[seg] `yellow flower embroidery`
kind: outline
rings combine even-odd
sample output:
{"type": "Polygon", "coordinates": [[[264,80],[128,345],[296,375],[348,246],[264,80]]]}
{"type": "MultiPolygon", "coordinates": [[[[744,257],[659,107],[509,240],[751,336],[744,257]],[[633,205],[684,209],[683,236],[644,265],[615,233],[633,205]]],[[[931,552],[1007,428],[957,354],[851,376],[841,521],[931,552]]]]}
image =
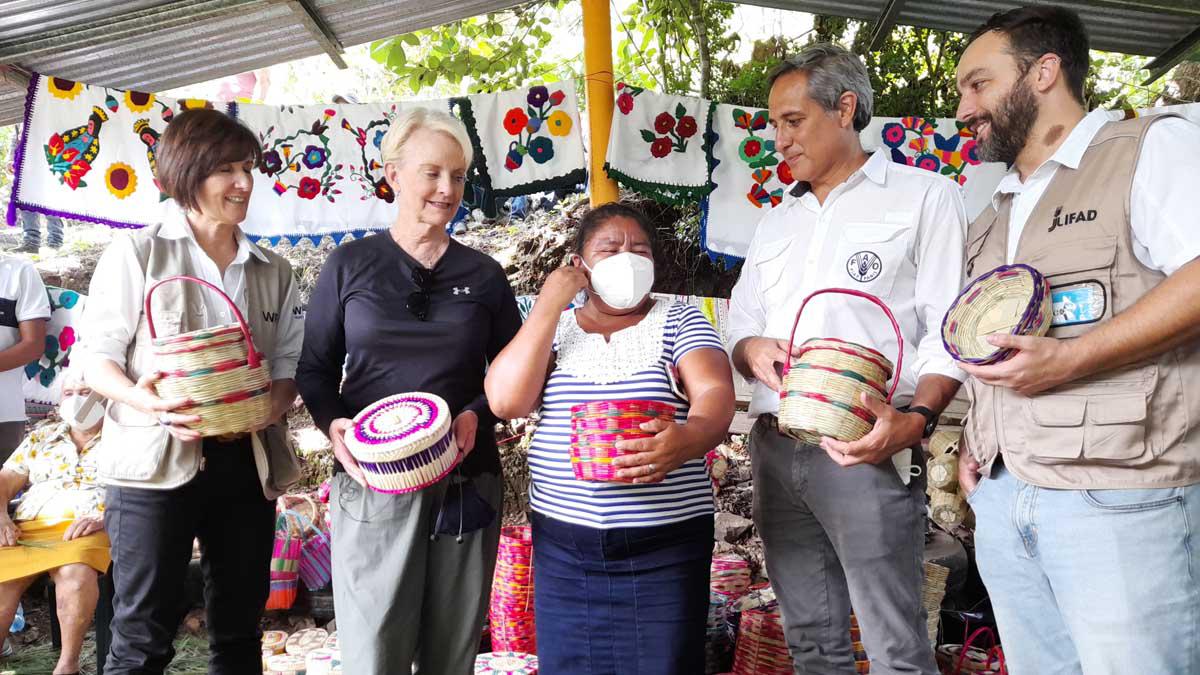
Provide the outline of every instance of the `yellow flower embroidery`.
{"type": "Polygon", "coordinates": [[[547,119],[547,123],[550,134],[556,136],[565,136],[569,134],[572,128],[573,122],[568,114],[560,110],[552,113],[547,119]]]}
{"type": "Polygon", "coordinates": [[[124,97],[128,109],[132,112],[138,113],[150,110],[155,101],[155,95],[151,93],[147,93],[131,90],[125,92],[124,97]]]}
{"type": "Polygon", "coordinates": [[[105,175],[106,185],[110,193],[119,199],[123,199],[133,193],[137,187],[137,178],[133,167],[122,162],[114,162],[107,170],[105,175]]]}
{"type": "Polygon", "coordinates": [[[57,98],[68,100],[74,100],[83,89],[82,83],[75,81],[50,76],[47,80],[47,87],[50,93],[57,98]]]}

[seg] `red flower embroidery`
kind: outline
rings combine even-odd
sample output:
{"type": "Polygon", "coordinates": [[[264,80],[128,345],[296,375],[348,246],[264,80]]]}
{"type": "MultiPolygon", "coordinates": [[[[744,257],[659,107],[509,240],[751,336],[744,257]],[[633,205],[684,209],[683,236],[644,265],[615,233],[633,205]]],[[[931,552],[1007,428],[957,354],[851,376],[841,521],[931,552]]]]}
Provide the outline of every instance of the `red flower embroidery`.
{"type": "Polygon", "coordinates": [[[618,108],[622,113],[627,115],[632,111],[634,103],[634,97],[629,92],[625,92],[618,96],[616,103],[618,108]]]}
{"type": "Polygon", "coordinates": [[[695,118],[691,116],[685,116],[680,118],[676,129],[677,134],[682,138],[689,138],[695,135],[697,131],[697,124],[695,118]]]}
{"type": "Polygon", "coordinates": [[[78,188],[80,182],[85,174],[89,172],[91,168],[90,164],[85,160],[78,160],[73,163],[68,170],[63,173],[62,177],[62,181],[72,189],[78,188]]]}
{"type": "Polygon", "coordinates": [[[654,123],[655,131],[660,134],[667,134],[675,127],[676,119],[670,114],[665,112],[659,114],[655,119],[654,123]]]}
{"type": "Polygon", "coordinates": [[[529,120],[528,115],[520,108],[512,108],[507,112],[503,123],[506,130],[510,135],[519,135],[525,128],[529,120]]]}
{"type": "Polygon", "coordinates": [[[297,190],[298,196],[305,199],[313,199],[319,194],[321,187],[321,183],[316,178],[310,177],[303,177],[300,181],[297,190]]]}
{"type": "Polygon", "coordinates": [[[659,137],[652,142],[650,148],[652,155],[657,158],[665,157],[672,152],[673,145],[670,139],[665,137],[659,137]]]}
{"type": "Polygon", "coordinates": [[[565,93],[561,90],[557,90],[550,94],[550,102],[552,106],[557,106],[561,104],[565,99],[565,93]]]}

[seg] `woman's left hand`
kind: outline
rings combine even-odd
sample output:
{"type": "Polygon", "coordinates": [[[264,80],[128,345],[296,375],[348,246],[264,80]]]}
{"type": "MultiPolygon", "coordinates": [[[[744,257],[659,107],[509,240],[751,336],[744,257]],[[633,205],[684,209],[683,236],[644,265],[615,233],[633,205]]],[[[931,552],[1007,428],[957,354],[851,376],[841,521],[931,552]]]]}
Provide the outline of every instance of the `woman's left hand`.
{"type": "Polygon", "coordinates": [[[479,420],[478,415],[473,411],[468,410],[460,413],[458,417],[453,420],[452,427],[453,435],[461,453],[465,457],[474,449],[479,420]]]}
{"type": "Polygon", "coordinates": [[[69,541],[96,533],[104,529],[103,517],[99,515],[89,515],[78,518],[69,525],[63,536],[63,541],[69,541]]]}
{"type": "Polygon", "coordinates": [[[631,453],[613,458],[613,466],[619,469],[616,474],[617,479],[630,480],[635,483],[653,483],[662,481],[668,474],[681,466],[693,456],[689,435],[684,427],[674,422],[655,419],[640,425],[641,430],[656,434],[651,438],[645,439],[617,441],[616,448],[631,453]]]}

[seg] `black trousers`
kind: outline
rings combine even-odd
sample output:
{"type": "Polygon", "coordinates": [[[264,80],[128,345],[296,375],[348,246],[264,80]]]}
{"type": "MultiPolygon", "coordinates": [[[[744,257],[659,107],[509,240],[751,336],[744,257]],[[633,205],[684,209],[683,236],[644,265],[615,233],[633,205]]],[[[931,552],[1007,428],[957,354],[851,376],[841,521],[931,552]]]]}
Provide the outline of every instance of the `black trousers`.
{"type": "Polygon", "coordinates": [[[210,675],[243,675],[261,672],[261,634],[259,623],[269,592],[269,571],[274,529],[274,503],[264,497],[255,466],[250,442],[248,438],[226,443],[207,438],[203,444],[204,468],[188,483],[172,490],[108,487],[105,522],[112,548],[115,590],[111,651],[105,669],[106,675],[162,674],[174,655],[173,640],[187,610],[185,585],[194,539],[199,538],[210,649],[210,675]]]}

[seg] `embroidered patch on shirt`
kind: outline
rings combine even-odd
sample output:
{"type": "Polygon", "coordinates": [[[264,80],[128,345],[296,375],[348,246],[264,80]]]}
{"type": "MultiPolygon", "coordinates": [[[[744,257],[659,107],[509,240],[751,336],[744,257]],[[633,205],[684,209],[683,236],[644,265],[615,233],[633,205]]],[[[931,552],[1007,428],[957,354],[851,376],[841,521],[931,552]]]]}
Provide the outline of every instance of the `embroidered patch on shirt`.
{"type": "Polygon", "coordinates": [[[1105,314],[1107,299],[1105,287],[1099,281],[1089,280],[1051,288],[1053,311],[1052,327],[1062,327],[1093,323],[1101,320],[1105,314]]]}
{"type": "Polygon", "coordinates": [[[852,255],[847,262],[847,271],[851,278],[862,283],[867,283],[877,278],[882,270],[882,263],[878,255],[870,251],[861,251],[852,255]]]}

